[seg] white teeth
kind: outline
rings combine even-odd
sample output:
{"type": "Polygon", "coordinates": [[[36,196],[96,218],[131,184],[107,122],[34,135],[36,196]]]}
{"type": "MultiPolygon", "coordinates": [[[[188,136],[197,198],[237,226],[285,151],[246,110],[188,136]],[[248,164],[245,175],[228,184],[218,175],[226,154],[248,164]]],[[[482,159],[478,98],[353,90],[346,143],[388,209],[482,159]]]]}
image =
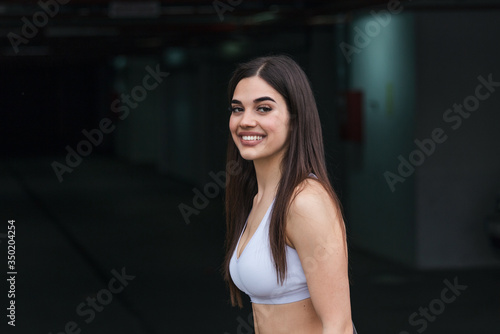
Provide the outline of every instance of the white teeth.
{"type": "Polygon", "coordinates": [[[248,141],[262,140],[263,137],[261,136],[242,136],[242,139],[248,141]]]}

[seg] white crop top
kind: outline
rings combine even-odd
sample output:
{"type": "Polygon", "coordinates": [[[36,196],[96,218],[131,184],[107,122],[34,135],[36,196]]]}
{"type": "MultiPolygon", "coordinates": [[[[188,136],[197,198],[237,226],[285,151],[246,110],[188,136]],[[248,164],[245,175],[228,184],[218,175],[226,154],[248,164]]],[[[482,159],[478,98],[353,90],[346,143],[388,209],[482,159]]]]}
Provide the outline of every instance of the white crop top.
{"type": "Polygon", "coordinates": [[[265,215],[251,238],[237,259],[237,254],[238,246],[241,239],[241,234],[230,262],[229,269],[232,280],[239,289],[249,295],[252,303],[265,304],[282,304],[296,302],[310,297],[310,295],[301,263],[296,250],[286,245],[287,274],[282,286],[278,281],[276,269],[275,269],[269,242],[269,229],[270,219],[274,203],[274,199],[265,215]]]}

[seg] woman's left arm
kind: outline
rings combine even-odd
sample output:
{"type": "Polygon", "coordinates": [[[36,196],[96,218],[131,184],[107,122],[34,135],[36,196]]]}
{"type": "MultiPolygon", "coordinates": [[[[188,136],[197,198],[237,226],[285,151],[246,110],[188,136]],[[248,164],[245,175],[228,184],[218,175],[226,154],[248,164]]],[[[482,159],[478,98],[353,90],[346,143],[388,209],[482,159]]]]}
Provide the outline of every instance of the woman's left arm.
{"type": "Polygon", "coordinates": [[[348,257],[342,215],[332,201],[323,187],[316,181],[306,180],[304,188],[297,195],[290,205],[290,210],[288,214],[286,231],[288,242],[298,252],[305,274],[312,302],[318,316],[322,323],[324,334],[352,334],[353,330],[350,301],[348,271],[348,257]]]}

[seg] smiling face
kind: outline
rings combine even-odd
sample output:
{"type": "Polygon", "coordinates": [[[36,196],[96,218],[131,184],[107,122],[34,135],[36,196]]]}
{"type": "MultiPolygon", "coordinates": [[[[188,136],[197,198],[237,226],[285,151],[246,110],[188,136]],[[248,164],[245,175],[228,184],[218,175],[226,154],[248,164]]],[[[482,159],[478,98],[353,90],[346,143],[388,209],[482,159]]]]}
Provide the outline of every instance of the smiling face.
{"type": "Polygon", "coordinates": [[[289,114],[285,100],[279,93],[264,80],[257,76],[242,79],[237,85],[234,92],[231,105],[231,115],[229,125],[233,140],[239,150],[241,156],[246,160],[258,160],[281,161],[287,142],[289,130],[289,114]]]}

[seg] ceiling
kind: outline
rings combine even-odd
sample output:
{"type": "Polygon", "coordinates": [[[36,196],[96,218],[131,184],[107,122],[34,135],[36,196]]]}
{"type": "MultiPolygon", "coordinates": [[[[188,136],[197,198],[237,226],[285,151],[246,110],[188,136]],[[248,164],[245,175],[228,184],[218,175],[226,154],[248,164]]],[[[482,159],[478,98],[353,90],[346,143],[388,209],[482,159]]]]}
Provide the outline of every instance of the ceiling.
{"type": "MultiPolygon", "coordinates": [[[[87,56],[113,53],[118,54],[134,52],[149,52],[166,46],[211,44],[216,43],[229,34],[236,31],[266,33],[271,29],[295,29],[309,25],[331,25],[347,21],[352,11],[377,6],[382,7],[387,6],[388,0],[329,0],[262,1],[250,0],[195,0],[179,1],[174,0],[152,1],[66,0],[42,0],[41,3],[58,3],[58,5],[44,8],[36,1],[0,0],[0,55],[4,56],[45,54],[49,48],[52,53],[61,54],[70,53],[87,56]],[[30,33],[28,25],[37,23],[36,31],[30,33]],[[16,53],[13,43],[18,45],[16,53]]],[[[479,1],[463,0],[411,0],[402,3],[414,10],[425,9],[500,9],[500,0],[479,1]]]]}

